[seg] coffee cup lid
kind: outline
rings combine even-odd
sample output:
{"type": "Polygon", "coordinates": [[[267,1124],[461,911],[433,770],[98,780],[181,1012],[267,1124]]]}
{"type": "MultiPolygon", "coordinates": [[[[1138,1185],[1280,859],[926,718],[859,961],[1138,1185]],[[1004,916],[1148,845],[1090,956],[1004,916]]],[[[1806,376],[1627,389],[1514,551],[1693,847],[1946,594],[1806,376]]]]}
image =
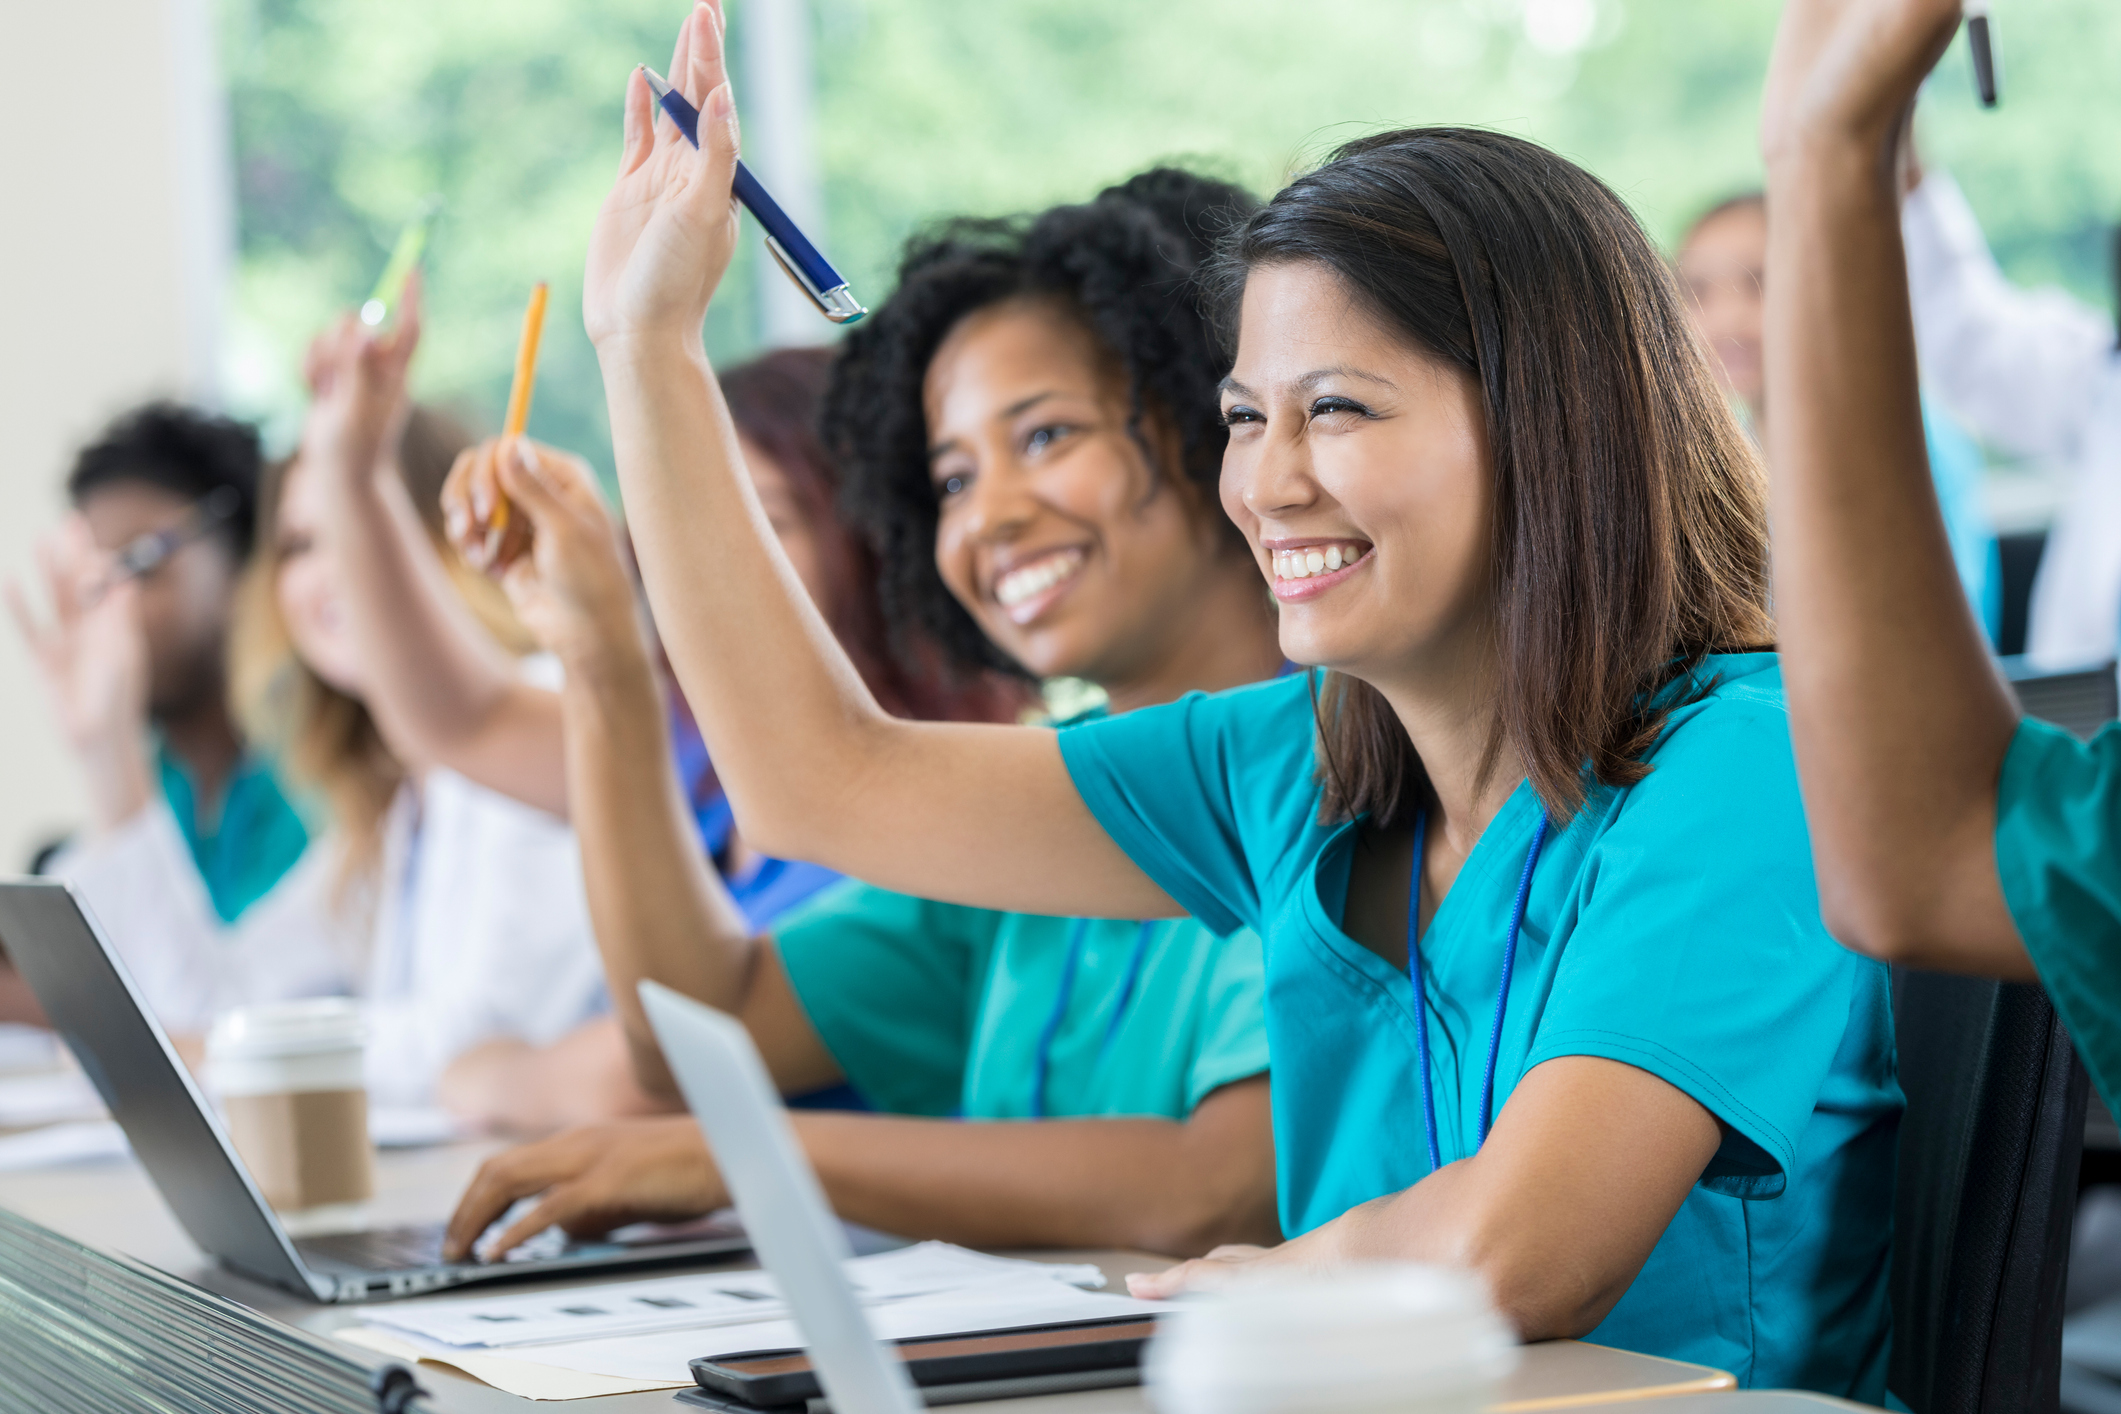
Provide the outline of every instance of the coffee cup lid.
{"type": "Polygon", "coordinates": [[[1493,1385],[1517,1363],[1516,1335],[1496,1311],[1483,1284],[1468,1273],[1414,1264],[1378,1263],[1303,1275],[1269,1271],[1178,1305],[1162,1320],[1144,1369],[1154,1404],[1168,1413],[1380,1408],[1479,1409],[1493,1385]]]}
{"type": "Polygon", "coordinates": [[[238,1053],[292,1055],[358,1047],[365,1042],[367,1028],[359,1002],[349,998],[327,997],[243,1007],[226,1012],[214,1020],[208,1039],[208,1056],[238,1053]]]}

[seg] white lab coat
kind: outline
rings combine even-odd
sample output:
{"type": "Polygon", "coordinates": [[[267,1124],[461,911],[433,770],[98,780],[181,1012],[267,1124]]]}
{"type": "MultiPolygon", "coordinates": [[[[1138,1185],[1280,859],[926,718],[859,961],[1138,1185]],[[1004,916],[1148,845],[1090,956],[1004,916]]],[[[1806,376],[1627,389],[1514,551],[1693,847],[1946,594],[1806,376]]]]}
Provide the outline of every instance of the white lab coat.
{"type": "Polygon", "coordinates": [[[1957,419],[1984,440],[2015,455],[2061,467],[2070,479],[2067,503],[2050,531],[2032,594],[2026,651],[2032,665],[2053,671],[2111,659],[2121,643],[2121,363],[2113,321],[2058,289],[2024,290],[2010,284],[1998,267],[1965,196],[1947,174],[1931,173],[1904,204],[1903,218],[1916,336],[1926,384],[1957,419]]]}
{"type": "Polygon", "coordinates": [[[441,769],[400,790],[388,814],[377,880],[342,892],[335,886],[339,845],[330,833],[315,840],[290,872],[230,925],[218,920],[174,817],[160,800],[116,831],[63,852],[51,868],[79,890],[167,1031],[197,1034],[229,1006],[349,992],[364,998],[369,1021],[367,1075],[372,1103],[394,1106],[432,1105],[436,1080],[451,1060],[476,1044],[500,1037],[545,1046],[608,1009],[573,832],[566,824],[441,769]]]}

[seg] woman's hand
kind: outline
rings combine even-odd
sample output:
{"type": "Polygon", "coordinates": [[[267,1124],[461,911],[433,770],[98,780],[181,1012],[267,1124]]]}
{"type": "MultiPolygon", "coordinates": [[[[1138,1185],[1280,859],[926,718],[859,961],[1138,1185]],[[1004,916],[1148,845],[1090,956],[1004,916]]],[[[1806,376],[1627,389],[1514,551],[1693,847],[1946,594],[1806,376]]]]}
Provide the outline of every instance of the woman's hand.
{"type": "Polygon", "coordinates": [[[397,448],[411,405],[407,384],[408,369],[421,335],[421,281],[417,269],[406,280],[395,326],[387,333],[374,332],[349,313],[312,341],[304,359],[304,375],[313,396],[300,439],[299,459],[317,475],[353,477],[369,475],[386,465],[397,448]]]}
{"type": "Polygon", "coordinates": [[[497,575],[521,620],[571,669],[588,665],[617,646],[646,654],[632,582],[621,556],[614,525],[586,463],[566,453],[523,440],[493,440],[466,451],[456,461],[442,497],[450,537],[469,562],[497,575]],[[503,531],[492,530],[493,510],[504,500],[515,508],[503,531]]]}
{"type": "Polygon", "coordinates": [[[52,615],[47,622],[35,615],[20,584],[10,579],[6,589],[10,610],[34,658],[65,737],[88,774],[96,827],[107,830],[122,824],[147,805],[151,797],[143,736],[148,718],[149,658],[134,582],[116,578],[113,559],[97,547],[84,519],[74,514],[38,545],[38,561],[52,615]]]}
{"type": "Polygon", "coordinates": [[[1214,1247],[1206,1256],[1179,1263],[1160,1272],[1131,1274],[1126,1278],[1129,1294],[1138,1299],[1167,1299],[1186,1291],[1209,1290],[1247,1279],[1257,1279],[1290,1262],[1290,1243],[1274,1248],[1243,1244],[1214,1247]]]}
{"type": "Polygon", "coordinates": [[[500,1154],[482,1165],[451,1219],[444,1241],[444,1257],[459,1261],[470,1255],[480,1234],[519,1199],[542,1194],[542,1200],[477,1253],[482,1260],[495,1260],[554,1224],[576,1238],[594,1237],[640,1221],[677,1222],[699,1217],[729,1205],[727,1190],[694,1119],[686,1115],[584,1128],[500,1154]]]}
{"type": "Polygon", "coordinates": [[[590,339],[600,348],[635,338],[664,336],[696,347],[710,298],[729,264],[739,228],[731,187],[738,150],[737,122],[723,55],[723,21],[719,5],[702,1],[682,24],[668,79],[700,112],[696,151],[673,122],[656,122],[657,109],[643,73],[634,71],[626,93],[624,150],[618,177],[594,224],[585,271],[584,320],[590,339]]]}
{"type": "Polygon", "coordinates": [[[1762,147],[1770,166],[1821,143],[1850,146],[1865,159],[1877,158],[1881,177],[1892,173],[1901,129],[1908,119],[1919,85],[1942,54],[1961,20],[1962,0],[1788,0],[1780,25],[1770,65],[1763,110],[1762,147]]]}

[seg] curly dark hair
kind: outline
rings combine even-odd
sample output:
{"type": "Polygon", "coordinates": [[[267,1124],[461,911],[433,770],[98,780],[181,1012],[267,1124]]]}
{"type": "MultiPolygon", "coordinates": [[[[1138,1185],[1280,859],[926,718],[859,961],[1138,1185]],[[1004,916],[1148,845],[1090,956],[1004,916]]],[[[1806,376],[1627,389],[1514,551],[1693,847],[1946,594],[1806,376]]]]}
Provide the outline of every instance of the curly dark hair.
{"type": "Polygon", "coordinates": [[[195,502],[226,486],[237,493],[237,510],[218,525],[217,534],[237,561],[247,555],[254,537],[259,485],[264,463],[257,431],[252,425],[177,403],[160,401],[138,407],[118,418],[80,452],[67,479],[68,496],[77,507],[97,488],[127,482],[146,484],[195,502]]]}
{"type": "Polygon", "coordinates": [[[1105,190],[1090,201],[1006,219],[954,219],[909,241],[893,296],[843,341],[825,397],[820,430],[843,473],[842,512],[877,548],[882,600],[896,639],[918,638],[934,644],[959,666],[1024,674],[1024,669],[993,645],[945,586],[933,562],[939,505],[930,477],[923,385],[930,362],[951,331],[971,313],[1023,297],[1061,300],[1111,354],[1128,379],[1132,402],[1130,429],[1157,475],[1177,472],[1208,488],[1211,505],[1226,437],[1217,406],[1217,383],[1227,367],[1195,280],[1221,234],[1245,221],[1258,202],[1236,185],[1175,168],[1158,167],[1105,190]],[[1180,440],[1180,467],[1164,467],[1140,424],[1151,415],[1168,422],[1180,440]]]}

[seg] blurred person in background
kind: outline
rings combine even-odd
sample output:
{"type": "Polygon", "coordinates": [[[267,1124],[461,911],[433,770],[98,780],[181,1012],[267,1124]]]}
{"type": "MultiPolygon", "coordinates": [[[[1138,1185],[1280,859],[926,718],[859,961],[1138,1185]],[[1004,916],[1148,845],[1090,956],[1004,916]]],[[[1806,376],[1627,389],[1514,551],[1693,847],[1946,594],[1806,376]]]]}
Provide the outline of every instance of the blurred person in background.
{"type": "MultiPolygon", "coordinates": [[[[530,1130],[646,1109],[607,1011],[571,832],[562,820],[496,795],[404,748],[367,709],[364,665],[349,629],[335,519],[325,491],[343,446],[344,388],[334,387],[333,341],[325,338],[311,357],[315,399],[298,456],[265,474],[259,501],[260,543],[238,585],[230,641],[233,698],[253,738],[277,752],[291,779],[321,801],[327,821],[290,869],[231,923],[214,913],[194,862],[171,831],[123,831],[57,869],[81,890],[167,1030],[191,1042],[231,1007],[306,996],[355,992],[367,1003],[369,1094],[378,1106],[444,1105],[471,1122],[530,1130]],[[482,1105],[495,1065],[488,1055],[465,1075],[470,1053],[505,1045],[514,1101],[504,1113],[482,1105]]],[[[74,524],[46,552],[58,621],[39,630],[48,660],[74,665],[68,689],[85,720],[112,721],[148,651],[136,604],[123,592],[95,592],[111,575],[111,560],[74,524]]],[[[440,541],[439,489],[466,435],[429,409],[400,409],[381,457],[434,544],[440,541]]],[[[453,592],[498,651],[523,653],[530,645],[499,592],[460,564],[450,574],[453,592]]]]}
{"type": "Polygon", "coordinates": [[[2121,644],[2121,357],[2113,319],[2057,288],[2021,289],[2003,276],[1964,193],[1946,172],[1925,172],[1910,149],[1902,221],[1918,351],[1925,378],[1938,397],[1979,436],[2008,453],[2047,464],[2067,475],[2068,495],[2049,532],[2032,590],[2027,629],[2026,656],[2039,669],[2063,670],[2112,660],[2121,644]]]}
{"type": "MultiPolygon", "coordinates": [[[[18,584],[8,585],[10,608],[35,657],[63,735],[88,784],[89,822],[79,836],[41,858],[37,865],[71,877],[119,866],[151,835],[155,852],[191,860],[186,884],[199,892],[193,903],[224,925],[235,921],[293,866],[308,845],[308,831],[270,761],[250,749],[230,707],[226,641],[242,567],[252,547],[262,455],[254,427],[194,408],[157,401],[122,415],[79,454],[66,483],[75,514],[41,549],[43,578],[56,623],[41,625],[18,584]],[[74,573],[90,563],[124,563],[123,577],[74,573]]],[[[37,1013],[20,980],[0,964],[0,1019],[33,1019],[37,1013]]]]}
{"type": "MultiPolygon", "coordinates": [[[[1768,217],[1765,194],[1754,190],[1722,201],[1694,220],[1680,243],[1675,265],[1697,329],[1713,355],[1711,364],[1755,440],[1762,438],[1766,424],[1766,387],[1763,336],[1768,217]]],[[[1980,493],[1985,460],[1977,443],[1934,401],[1925,397],[1923,414],[1929,457],[1960,580],[1992,644],[2001,628],[2001,572],[1998,546],[1980,493]]],[[[2116,588],[2121,591],[2121,546],[2116,549],[2116,588]]]]}

